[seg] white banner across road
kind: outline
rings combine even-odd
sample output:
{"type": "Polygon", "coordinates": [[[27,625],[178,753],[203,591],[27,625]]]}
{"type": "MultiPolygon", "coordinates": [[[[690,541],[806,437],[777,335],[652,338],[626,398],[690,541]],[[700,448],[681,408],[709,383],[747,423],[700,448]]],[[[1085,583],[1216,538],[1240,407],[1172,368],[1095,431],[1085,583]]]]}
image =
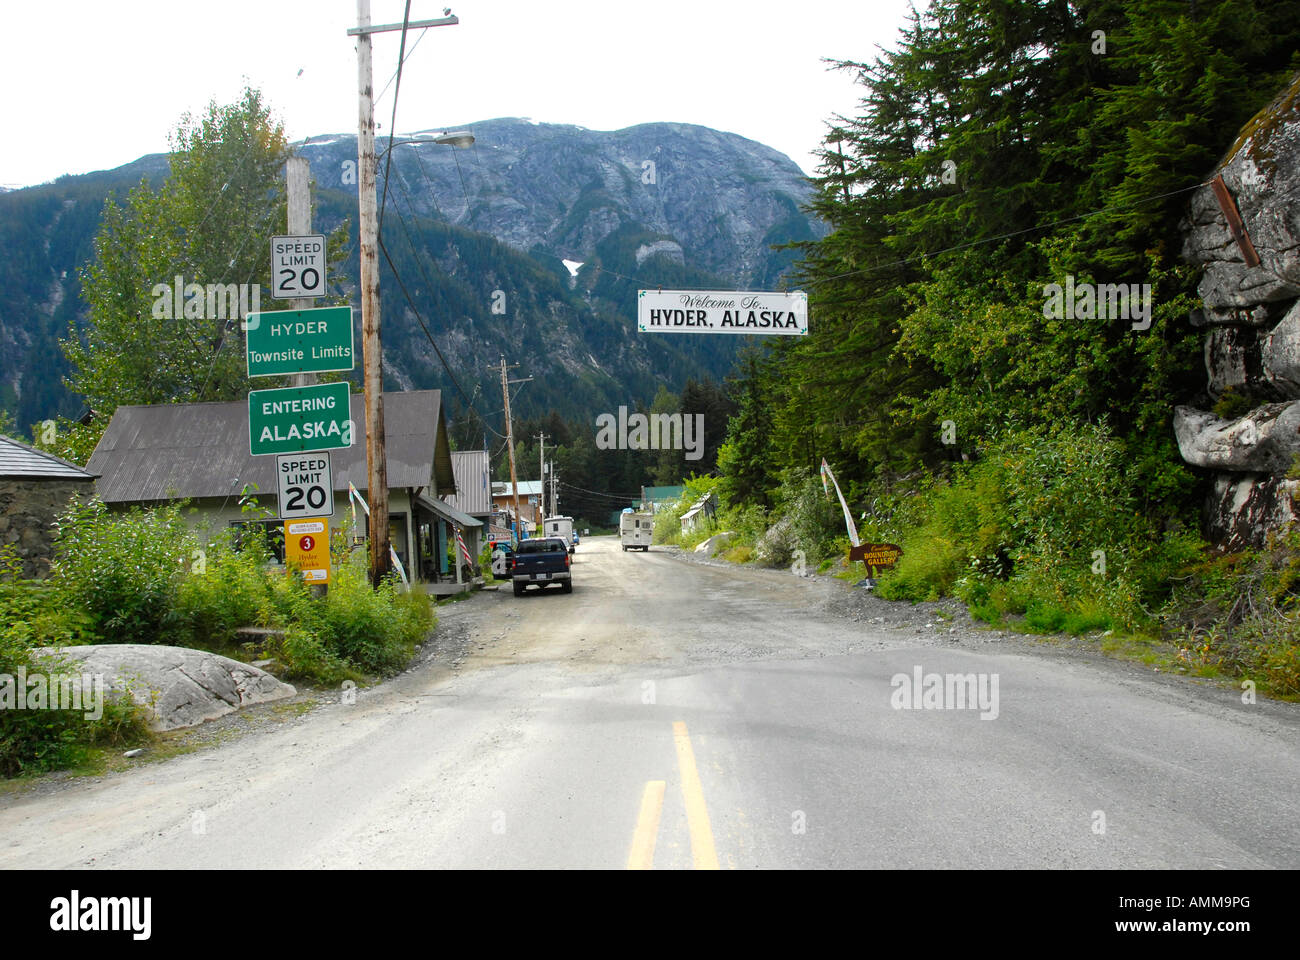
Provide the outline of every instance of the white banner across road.
{"type": "Polygon", "coordinates": [[[638,294],[638,332],[792,335],[806,335],[808,331],[807,295],[803,291],[781,292],[696,291],[640,290],[638,294]]]}

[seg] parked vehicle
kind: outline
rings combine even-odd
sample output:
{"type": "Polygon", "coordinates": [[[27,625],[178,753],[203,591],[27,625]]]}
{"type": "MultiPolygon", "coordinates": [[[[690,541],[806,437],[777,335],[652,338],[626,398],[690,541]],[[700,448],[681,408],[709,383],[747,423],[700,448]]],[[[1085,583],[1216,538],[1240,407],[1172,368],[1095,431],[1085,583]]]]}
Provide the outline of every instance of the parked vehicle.
{"type": "Polygon", "coordinates": [[[510,540],[489,541],[491,561],[491,568],[494,576],[504,580],[509,574],[511,561],[514,553],[514,546],[510,540]]]}
{"type": "Polygon", "coordinates": [[[547,517],[543,522],[543,537],[557,537],[563,539],[567,546],[569,553],[575,552],[577,540],[573,525],[573,518],[565,516],[547,517]]]}
{"type": "Polygon", "coordinates": [[[623,552],[634,549],[648,550],[653,538],[653,515],[648,513],[623,512],[620,517],[620,536],[623,552]]]}
{"type": "Polygon", "coordinates": [[[519,543],[511,561],[511,573],[514,595],[521,597],[529,585],[535,585],[541,589],[553,583],[559,583],[563,592],[568,593],[572,591],[569,545],[564,539],[557,537],[544,537],[525,540],[519,543]]]}

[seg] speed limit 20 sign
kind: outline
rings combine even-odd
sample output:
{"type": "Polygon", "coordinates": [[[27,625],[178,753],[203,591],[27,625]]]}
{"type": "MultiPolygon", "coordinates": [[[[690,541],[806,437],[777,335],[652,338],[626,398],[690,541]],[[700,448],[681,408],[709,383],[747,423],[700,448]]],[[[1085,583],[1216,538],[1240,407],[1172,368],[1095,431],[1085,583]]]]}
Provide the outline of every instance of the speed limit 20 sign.
{"type": "Polygon", "coordinates": [[[284,520],[331,516],[334,512],[332,473],[329,452],[312,452],[279,455],[276,459],[279,517],[284,520]]]}
{"type": "Polygon", "coordinates": [[[301,236],[275,236],[271,238],[272,296],[276,299],[293,299],[319,297],[326,295],[326,240],[324,235],[305,235],[301,236]]]}

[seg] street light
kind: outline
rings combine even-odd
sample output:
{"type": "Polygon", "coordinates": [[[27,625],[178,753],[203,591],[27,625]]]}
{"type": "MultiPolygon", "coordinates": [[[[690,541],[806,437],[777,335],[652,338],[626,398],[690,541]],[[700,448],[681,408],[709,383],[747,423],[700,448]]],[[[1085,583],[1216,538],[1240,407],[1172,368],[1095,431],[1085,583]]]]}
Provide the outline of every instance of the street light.
{"type": "Polygon", "coordinates": [[[424,134],[418,134],[406,139],[394,140],[379,153],[377,159],[381,159],[393,146],[430,143],[448,145],[457,148],[465,148],[471,146],[475,141],[475,137],[467,131],[458,131],[444,132],[440,135],[424,134]]]}
{"type": "Polygon", "coordinates": [[[475,137],[468,131],[462,130],[448,132],[444,131],[441,135],[433,138],[433,142],[441,144],[450,145],[457,148],[466,148],[470,146],[475,142],[475,137]]]}

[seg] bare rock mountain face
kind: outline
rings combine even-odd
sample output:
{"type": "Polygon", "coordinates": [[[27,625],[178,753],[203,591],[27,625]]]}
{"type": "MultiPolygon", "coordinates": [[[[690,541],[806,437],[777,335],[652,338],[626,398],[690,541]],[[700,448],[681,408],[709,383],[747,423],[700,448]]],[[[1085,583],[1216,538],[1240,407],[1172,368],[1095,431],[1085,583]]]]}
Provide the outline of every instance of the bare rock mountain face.
{"type": "MultiPolygon", "coordinates": [[[[759,143],[734,134],[690,124],[653,122],[610,132],[506,117],[472,124],[475,143],[465,150],[432,143],[400,143],[393,149],[394,191],[403,209],[490,236],[518,250],[585,262],[602,242],[621,227],[633,225],[676,247],[676,258],[740,286],[769,285],[789,262],[789,255],[772,252],[770,244],[813,237],[820,228],[798,209],[811,192],[800,170],[788,157],[759,143]]],[[[301,148],[322,184],[356,158],[353,135],[312,138],[301,148]]],[[[382,151],[388,139],[379,137],[376,144],[382,151]]]]}
{"type": "Polygon", "coordinates": [[[1286,477],[1300,451],[1300,75],[1244,127],[1217,170],[1233,198],[1261,263],[1249,267],[1209,186],[1194,192],[1189,219],[1184,225],[1184,258],[1204,270],[1198,290],[1205,306],[1191,321],[1206,328],[1205,355],[1210,397],[1221,412],[1248,410],[1234,417],[1184,406],[1175,409],[1174,426],[1182,456],[1188,463],[1215,471],[1213,491],[1206,506],[1206,529],[1212,540],[1231,548],[1262,545],[1270,532],[1292,522],[1298,514],[1293,498],[1300,490],[1300,482],[1286,477]]]}

